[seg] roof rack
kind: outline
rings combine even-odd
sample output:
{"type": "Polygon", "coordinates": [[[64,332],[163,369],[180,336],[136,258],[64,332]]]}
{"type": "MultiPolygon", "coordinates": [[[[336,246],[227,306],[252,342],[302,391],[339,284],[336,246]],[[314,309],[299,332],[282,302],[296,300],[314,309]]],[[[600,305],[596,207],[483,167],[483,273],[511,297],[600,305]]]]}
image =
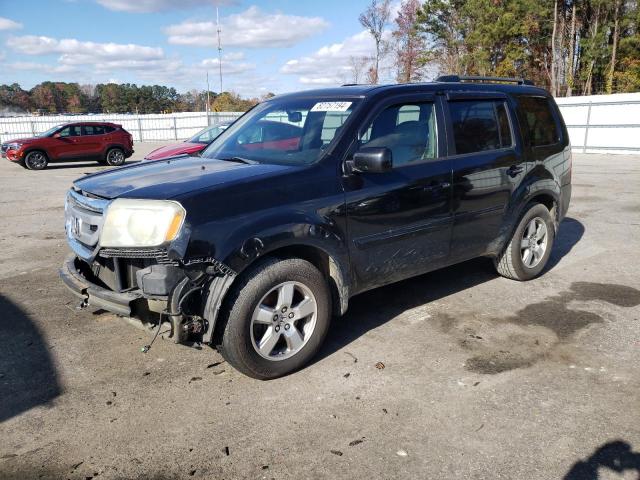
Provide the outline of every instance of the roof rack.
{"type": "Polygon", "coordinates": [[[519,85],[529,85],[533,86],[535,84],[530,80],[519,78],[501,77],[479,76],[469,76],[447,75],[437,77],[435,82],[450,82],[448,83],[474,82],[507,83],[515,83],[519,85]]]}

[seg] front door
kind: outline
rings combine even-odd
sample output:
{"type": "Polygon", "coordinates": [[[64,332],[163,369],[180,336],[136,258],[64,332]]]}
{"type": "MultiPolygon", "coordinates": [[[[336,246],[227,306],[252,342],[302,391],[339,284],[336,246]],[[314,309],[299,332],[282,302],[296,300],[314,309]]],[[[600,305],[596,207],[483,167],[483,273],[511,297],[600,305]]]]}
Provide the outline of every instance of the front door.
{"type": "Polygon", "coordinates": [[[444,263],[448,257],[451,227],[451,161],[438,155],[445,143],[441,129],[443,117],[440,104],[430,94],[388,100],[365,121],[352,152],[362,147],[387,147],[392,153],[393,170],[382,173],[354,173],[344,178],[351,260],[357,291],[362,291],[386,284],[436,268],[444,263]]]}
{"type": "Polygon", "coordinates": [[[58,136],[53,138],[51,150],[55,159],[73,159],[87,154],[87,151],[82,142],[81,125],[69,125],[58,132],[58,136]]]}
{"type": "Polygon", "coordinates": [[[506,212],[513,192],[526,173],[522,155],[520,141],[516,142],[512,127],[513,120],[506,96],[500,94],[457,93],[449,95],[448,102],[449,148],[453,165],[453,229],[451,247],[451,261],[461,261],[492,252],[497,246],[493,244],[500,236],[500,230],[503,226],[506,212]]]}

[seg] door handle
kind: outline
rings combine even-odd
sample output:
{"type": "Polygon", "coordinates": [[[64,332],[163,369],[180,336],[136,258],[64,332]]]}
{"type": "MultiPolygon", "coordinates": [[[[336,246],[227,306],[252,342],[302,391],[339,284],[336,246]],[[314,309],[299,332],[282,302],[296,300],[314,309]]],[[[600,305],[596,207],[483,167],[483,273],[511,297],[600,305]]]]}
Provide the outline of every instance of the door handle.
{"type": "Polygon", "coordinates": [[[422,187],[422,191],[425,192],[432,192],[448,188],[452,185],[448,182],[443,182],[441,183],[422,187]]]}
{"type": "Polygon", "coordinates": [[[507,170],[507,174],[512,177],[515,177],[524,171],[524,167],[517,165],[513,165],[507,170]]]}

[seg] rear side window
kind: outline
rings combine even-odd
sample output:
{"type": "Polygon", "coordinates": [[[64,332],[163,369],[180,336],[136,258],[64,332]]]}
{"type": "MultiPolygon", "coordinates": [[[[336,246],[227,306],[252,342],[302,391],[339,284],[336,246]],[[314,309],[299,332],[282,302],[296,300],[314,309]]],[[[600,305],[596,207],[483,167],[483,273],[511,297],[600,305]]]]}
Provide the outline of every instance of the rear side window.
{"type": "Polygon", "coordinates": [[[519,96],[520,110],[520,114],[528,132],[531,147],[550,145],[558,143],[560,139],[558,126],[552,112],[550,103],[548,99],[543,97],[519,96]]]}
{"type": "Polygon", "coordinates": [[[512,146],[512,134],[508,115],[504,100],[464,100],[462,101],[450,101],[449,106],[453,129],[453,135],[457,154],[462,154],[507,148],[512,146]]]}
{"type": "Polygon", "coordinates": [[[104,126],[104,133],[111,133],[117,129],[111,126],[104,126]]]}
{"type": "Polygon", "coordinates": [[[84,125],[82,128],[82,134],[85,135],[100,135],[104,134],[104,127],[100,125],[84,125]]]}

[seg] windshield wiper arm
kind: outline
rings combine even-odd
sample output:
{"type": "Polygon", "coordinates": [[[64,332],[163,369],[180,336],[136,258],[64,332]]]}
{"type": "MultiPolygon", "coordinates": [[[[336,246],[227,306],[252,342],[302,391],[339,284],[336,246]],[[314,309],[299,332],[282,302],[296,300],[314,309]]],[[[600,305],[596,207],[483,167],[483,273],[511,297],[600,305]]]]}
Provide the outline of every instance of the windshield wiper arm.
{"type": "Polygon", "coordinates": [[[223,161],[228,161],[242,163],[253,165],[261,163],[254,160],[245,158],[244,157],[232,156],[234,157],[224,158],[219,159],[223,161]]]}

